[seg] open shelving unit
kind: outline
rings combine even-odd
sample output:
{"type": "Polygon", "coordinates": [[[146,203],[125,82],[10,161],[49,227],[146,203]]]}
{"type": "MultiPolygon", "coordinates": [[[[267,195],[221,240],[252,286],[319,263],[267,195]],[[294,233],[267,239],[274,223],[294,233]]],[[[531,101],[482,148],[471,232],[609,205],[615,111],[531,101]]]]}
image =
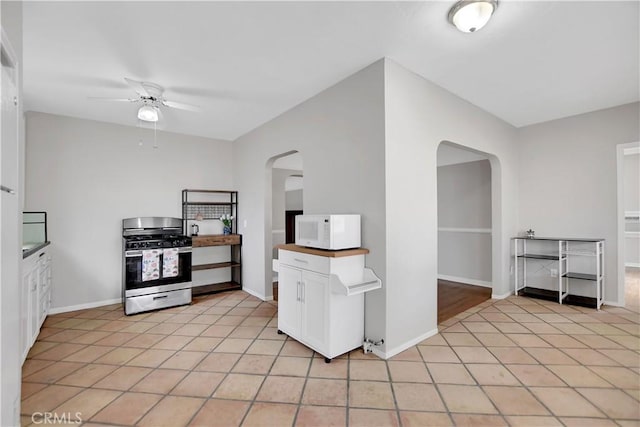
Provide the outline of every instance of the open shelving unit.
{"type": "Polygon", "coordinates": [[[189,234],[192,223],[200,224],[207,234],[200,234],[192,237],[192,244],[194,252],[192,269],[193,275],[192,295],[197,295],[238,289],[242,289],[242,236],[237,234],[238,196],[237,191],[184,189],[182,193],[182,210],[183,230],[185,234],[189,234]],[[231,228],[231,234],[222,234],[222,224],[219,220],[223,214],[229,214],[234,217],[231,228]],[[218,248],[228,247],[228,251],[219,251],[218,248]]]}
{"type": "Polygon", "coordinates": [[[512,238],[514,245],[514,291],[516,295],[521,295],[556,301],[561,304],[569,304],[585,306],[600,309],[604,296],[604,239],[541,238],[519,238],[512,238]]]}

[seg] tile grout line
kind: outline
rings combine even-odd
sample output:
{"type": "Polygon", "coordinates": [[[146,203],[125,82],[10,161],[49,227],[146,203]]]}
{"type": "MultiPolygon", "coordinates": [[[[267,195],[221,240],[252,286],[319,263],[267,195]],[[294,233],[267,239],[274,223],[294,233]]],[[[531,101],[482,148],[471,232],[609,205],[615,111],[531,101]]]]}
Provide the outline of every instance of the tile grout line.
{"type": "MultiPolygon", "coordinates": [[[[309,377],[313,364],[316,352],[312,350],[309,366],[307,367],[307,371],[303,382],[303,386],[301,390],[300,394],[292,422],[292,426],[296,426],[298,416],[301,408],[309,377]]],[[[293,338],[291,338],[287,335],[285,342],[293,338]]],[[[284,344],[280,351],[281,352],[284,347],[284,344]]]]}
{"type": "MultiPolygon", "coordinates": [[[[579,361],[573,358],[566,350],[573,350],[573,347],[561,347],[560,344],[555,344],[541,336],[528,326],[526,326],[527,322],[522,322],[510,315],[515,314],[520,314],[509,311],[503,311],[502,309],[511,310],[510,305],[515,306],[529,314],[537,315],[528,311],[528,308],[538,311],[538,307],[543,308],[547,308],[545,304],[530,304],[523,305],[512,303],[500,304],[492,304],[485,306],[481,309],[470,311],[466,311],[466,316],[462,315],[456,316],[453,323],[448,322],[446,328],[449,328],[459,324],[466,332],[449,332],[450,334],[463,333],[468,334],[478,340],[477,336],[475,335],[483,332],[474,332],[467,328],[463,322],[472,315],[477,314],[484,319],[484,322],[493,325],[495,322],[500,323],[501,321],[486,319],[481,313],[484,308],[494,307],[494,309],[498,311],[490,313],[500,313],[510,318],[508,322],[522,325],[528,332],[504,332],[499,328],[499,334],[509,338],[509,335],[530,335],[537,336],[551,347],[534,347],[536,346],[524,347],[516,342],[515,348],[519,348],[526,354],[538,363],[535,363],[536,366],[541,366],[548,370],[553,377],[558,379],[564,384],[563,388],[571,389],[587,402],[595,407],[606,419],[613,420],[610,416],[602,411],[598,405],[593,404],[589,398],[577,390],[577,388],[594,388],[592,387],[574,387],[569,385],[554,371],[547,367],[551,365],[541,364],[539,360],[532,355],[527,349],[542,348],[546,348],[556,350],[573,362],[578,362],[567,366],[581,366],[593,373],[594,377],[600,379],[610,386],[603,388],[607,390],[616,390],[621,392],[633,399],[637,400],[628,390],[616,385],[595,372],[593,368],[597,367],[629,369],[633,374],[638,374],[638,370],[630,369],[630,367],[600,351],[603,350],[616,350],[627,351],[637,355],[638,351],[631,348],[626,344],[613,340],[613,342],[619,347],[610,349],[604,348],[594,348],[588,343],[578,338],[582,337],[591,336],[602,337],[606,339],[610,339],[611,335],[588,328],[593,333],[582,334],[578,334],[567,332],[567,329],[560,329],[553,325],[558,322],[550,323],[537,316],[542,322],[533,322],[544,324],[556,329],[557,332],[550,335],[564,336],[575,339],[584,345],[587,349],[592,350],[598,355],[605,357],[616,365],[597,365],[583,364],[579,361]]],[[[149,371],[146,375],[142,377],[133,385],[124,391],[120,390],[113,390],[118,392],[118,395],[109,403],[98,411],[95,413],[97,414],[116,400],[133,388],[137,384],[141,382],[151,374],[159,369],[161,365],[181,351],[191,351],[189,350],[182,350],[197,338],[202,336],[202,330],[199,335],[189,335],[157,334],[160,335],[164,335],[164,337],[148,347],[129,347],[125,346],[130,342],[133,341],[138,337],[145,334],[148,330],[153,328],[153,326],[144,331],[132,332],[135,336],[131,338],[127,341],[115,347],[103,355],[99,356],[90,362],[68,362],[71,363],[79,363],[82,365],[81,369],[91,365],[99,365],[116,366],[113,372],[124,366],[131,360],[135,359],[138,355],[134,356],[126,361],[122,364],[110,363],[93,363],[97,360],[118,348],[134,348],[142,351],[140,354],[150,349],[159,342],[171,336],[190,337],[190,340],[177,349],[171,349],[171,355],[166,358],[157,366],[149,371]]],[[[247,355],[247,351],[259,338],[266,328],[271,327],[270,325],[277,314],[277,311],[276,314],[270,316],[270,320],[264,325],[263,324],[257,335],[252,338],[250,343],[247,348],[243,351],[230,369],[226,372],[224,377],[211,393],[195,411],[192,415],[191,420],[200,412],[202,408],[220,386],[222,383],[233,370],[244,356],[247,355]]],[[[48,336],[52,336],[67,331],[85,331],[81,334],[74,338],[75,339],[84,336],[93,332],[104,332],[109,334],[91,343],[72,343],[80,346],[79,351],[83,351],[92,346],[101,346],[94,343],[120,332],[115,330],[111,331],[88,330],[83,328],[73,329],[82,324],[76,324],[64,329],[56,328],[62,330],[48,336]]],[[[265,376],[263,374],[263,379],[251,402],[244,415],[243,420],[247,417],[253,405],[257,401],[257,396],[264,385],[264,381],[268,378],[276,362],[281,355],[286,343],[291,338],[286,338],[280,347],[277,356],[276,354],[265,376]]],[[[490,364],[499,366],[510,372],[509,366],[514,365],[527,365],[530,363],[512,363],[508,364],[502,360],[496,357],[491,348],[508,348],[511,346],[489,346],[481,342],[481,348],[484,348],[497,359],[496,363],[492,362],[490,364]]],[[[296,420],[300,409],[302,405],[302,400],[307,382],[310,376],[311,369],[315,360],[315,354],[317,353],[311,352],[310,363],[307,368],[307,372],[294,417],[294,421],[296,420]]],[[[516,380],[520,385],[516,387],[522,388],[528,392],[552,417],[559,420],[559,416],[557,416],[545,405],[540,401],[537,396],[531,392],[529,386],[526,386],[518,377],[516,380]]],[[[398,421],[401,423],[399,415],[400,410],[397,403],[397,399],[395,395],[394,383],[390,374],[390,367],[388,361],[385,360],[385,365],[389,379],[388,381],[380,381],[384,383],[389,383],[391,387],[396,408],[396,416],[398,416],[398,421]]],[[[560,322],[564,324],[578,324],[578,319],[574,320],[566,316],[581,315],[585,313],[581,312],[572,312],[568,313],[564,311],[552,311],[552,313],[547,313],[562,317],[570,322],[560,322]]],[[[246,319],[250,318],[253,313],[258,310],[261,304],[258,304],[252,311],[250,314],[242,315],[244,319],[243,321],[235,325],[233,329],[224,337],[222,337],[220,342],[215,345],[208,353],[213,354],[212,350],[218,347],[218,345],[230,336],[246,319]]],[[[492,399],[485,393],[485,388],[492,386],[491,384],[480,385],[472,374],[467,369],[467,363],[460,361],[459,365],[463,366],[468,375],[473,379],[475,386],[482,390],[485,397],[489,399],[496,409],[492,399]]],[[[346,423],[348,426],[349,420],[349,397],[350,369],[351,353],[349,353],[346,358],[347,362],[347,398],[346,411],[347,419],[346,423]]],[[[186,370],[186,376],[180,380],[166,393],[160,395],[164,397],[169,396],[172,391],[188,376],[193,373],[198,371],[193,370],[201,363],[203,359],[199,359],[201,360],[191,368],[186,370]]],[[[29,374],[29,376],[36,374],[39,372],[56,363],[65,362],[65,360],[59,360],[35,359],[32,360],[38,360],[44,362],[52,362],[45,367],[37,369],[29,374]]],[[[74,374],[73,373],[69,373],[50,383],[43,383],[33,382],[37,384],[42,384],[46,387],[40,390],[43,390],[52,385],[56,385],[58,381],[62,380],[74,374]]],[[[230,306],[226,313],[219,315],[218,320],[226,315],[234,315],[228,313],[248,298],[244,297],[243,299],[239,299],[233,306],[230,306]]],[[[614,334],[615,336],[626,337],[634,337],[638,336],[621,328],[616,328],[621,334],[614,334]]],[[[46,336],[42,341],[44,342],[53,343],[53,346],[41,351],[35,355],[51,350],[62,344],[66,344],[64,342],[46,341],[46,336]]],[[[422,364],[427,368],[427,372],[431,373],[427,366],[422,352],[418,351],[419,354],[422,360],[422,364]]],[[[452,345],[445,339],[446,346],[458,357],[452,345]]],[[[76,317],[79,319],[83,319],[83,321],[90,321],[91,319],[83,316],[82,312],[75,315],[84,317],[76,317]]],[[[170,318],[157,322],[152,322],[158,325],[165,323],[171,323],[170,318]]],[[[196,317],[203,314],[211,308],[209,308],[198,313],[188,313],[193,315],[196,317]]],[[[441,399],[444,402],[437,383],[433,383],[441,399]]],[[[93,385],[86,387],[71,386],[83,390],[92,389],[93,385]]],[[[110,373],[94,382],[95,384],[112,374],[110,373]]],[[[498,411],[498,415],[505,419],[506,419],[506,415],[498,411]]],[[[216,306],[221,301],[227,298],[219,298],[221,299],[210,307],[216,306]]],[[[445,408],[447,408],[447,413],[450,419],[451,415],[446,404],[444,404],[445,408]]],[[[141,419],[145,417],[151,409],[150,409],[138,419],[141,419]]],[[[497,387],[510,387],[512,386],[496,384],[497,387]]],[[[182,326],[178,327],[176,330],[188,324],[188,323],[181,323],[182,326]]],[[[430,411],[418,410],[421,412],[429,413],[430,411]]],[[[311,404],[311,406],[326,406],[324,405],[319,405],[311,404]]],[[[623,324],[633,325],[633,323],[631,322],[623,324]]],[[[545,388],[542,386],[534,386],[540,388],[545,388]]],[[[59,406],[68,401],[66,399],[65,402],[59,404],[59,406]]],[[[77,394],[69,398],[70,399],[74,398],[77,394]]],[[[215,325],[215,321],[214,324],[209,325],[209,327],[215,325]]],[[[68,318],[64,318],[60,321],[63,321],[68,318]]],[[[476,362],[467,362],[471,364],[476,362]]],[[[113,313],[118,309],[114,309],[113,313]]],[[[192,350],[196,352],[200,350],[192,350]]],[[[163,368],[167,370],[171,368],[163,368]]],[[[548,386],[552,388],[556,386],[548,386]]],[[[31,394],[32,396],[38,392],[31,394]]],[[[605,324],[605,323],[597,321],[600,323],[605,324]]],[[[124,329],[130,326],[125,326],[124,329]]],[[[603,419],[601,418],[593,418],[596,419],[603,419]]],[[[180,312],[174,314],[180,314],[180,312]]],[[[183,369],[177,369],[181,371],[183,369]]],[[[485,362],[480,362],[481,364],[485,362]]]]}
{"type": "MultiPolygon", "coordinates": [[[[422,353],[420,352],[422,358],[428,373],[431,377],[435,389],[445,409],[446,413],[453,425],[457,425],[451,411],[445,400],[441,390],[440,389],[440,384],[435,381],[433,376],[422,353]]],[[[467,373],[474,382],[476,386],[479,386],[474,376],[470,373],[462,360],[459,356],[451,346],[442,333],[446,331],[439,332],[439,333],[449,349],[456,357],[460,363],[459,363],[467,373]]],[[[457,322],[447,327],[448,328],[456,324],[462,322],[459,319],[457,322]]]]}
{"type": "MultiPolygon", "coordinates": [[[[239,426],[243,424],[246,418],[249,414],[254,405],[256,399],[265,382],[268,375],[276,361],[278,356],[281,352],[284,346],[284,342],[273,361],[269,369],[261,382],[261,383],[252,399],[249,403],[240,421],[239,426]]],[[[228,376],[246,353],[246,349],[242,354],[229,370],[225,377],[216,388],[216,391],[228,376]]],[[[255,342],[255,340],[267,327],[273,318],[271,315],[271,320],[262,328],[261,333],[257,335],[252,342],[255,342]]],[[[211,396],[216,393],[214,391],[211,396]]],[[[251,347],[250,344],[247,349],[251,347]]],[[[286,339],[283,341],[286,342],[286,339]]]]}
{"type": "MultiPolygon", "coordinates": [[[[395,392],[395,388],[393,384],[393,380],[390,369],[388,363],[389,359],[384,359],[385,368],[387,373],[389,386],[391,390],[394,406],[395,412],[399,426],[403,427],[402,417],[400,415],[400,410],[395,392]]],[[[426,370],[426,363],[425,368],[426,370]]],[[[427,371],[428,373],[428,368],[427,371]]]]}
{"type": "MultiPolygon", "coordinates": [[[[136,424],[143,419],[165,399],[170,394],[166,393],[160,394],[159,392],[158,395],[162,396],[161,398],[138,418],[135,423],[136,424]]],[[[152,368],[146,375],[136,382],[129,387],[126,392],[128,392],[134,387],[152,374],[152,373],[157,371],[162,364],[167,360],[175,355],[175,350],[174,353],[162,362],[159,363],[156,367],[152,368]]],[[[135,356],[124,363],[121,367],[129,366],[125,364],[138,356],[135,356]]],[[[94,415],[94,417],[102,410],[109,406],[107,405],[104,407],[94,415]]],[[[123,345],[127,343],[136,338],[137,337],[133,337],[132,339],[122,344],[123,345]]],[[[205,400],[196,413],[199,411],[206,401],[205,400]]],[[[166,335],[165,338],[168,337],[173,335],[166,335]]],[[[170,319],[175,316],[173,316],[168,319],[170,319]]],[[[138,333],[143,334],[144,332],[138,333]]],[[[173,388],[168,391],[170,392],[173,388]]],[[[163,323],[163,321],[158,324],[163,323]]],[[[161,342],[164,338],[160,340],[161,342]]],[[[117,347],[121,348],[122,346],[117,347]]]]}
{"type": "MultiPolygon", "coordinates": [[[[530,390],[530,386],[526,385],[518,378],[514,374],[515,379],[521,384],[518,387],[524,388],[551,416],[555,418],[560,422],[560,416],[555,414],[544,402],[542,402],[538,396],[530,390]]],[[[527,351],[527,347],[520,346],[517,342],[518,346],[517,348],[521,348],[535,360],[539,363],[536,365],[546,368],[553,376],[561,381],[568,388],[573,390],[578,393],[573,386],[570,385],[560,377],[552,370],[548,368],[546,364],[541,363],[537,358],[527,351]]],[[[513,375],[510,369],[500,359],[496,357],[496,359],[499,363],[499,365],[503,367],[513,375]]],[[[479,385],[482,389],[484,394],[496,405],[486,392],[484,388],[492,385],[480,385],[479,385]]],[[[606,414],[587,399],[586,399],[589,403],[593,405],[598,411],[605,415],[605,419],[610,419],[606,414]]],[[[559,350],[563,349],[558,348],[551,343],[549,343],[553,349],[559,350]]],[[[584,366],[576,360],[567,355],[569,357],[576,362],[578,362],[577,366],[584,366]]],[[[497,387],[507,387],[509,386],[503,385],[493,385],[497,387]]],[[[533,335],[538,336],[535,332],[531,331],[533,335]]],[[[550,324],[543,320],[542,322],[546,324],[550,324]]],[[[518,321],[514,319],[515,323],[519,323],[518,321]]],[[[565,336],[570,334],[563,333],[565,336]]],[[[551,388],[556,386],[548,386],[551,388]]],[[[565,365],[568,366],[575,366],[573,365],[565,365]]],[[[525,308],[524,310],[529,313],[525,308]]],[[[542,337],[541,339],[546,342],[542,337]]],[[[502,414],[499,410],[497,411],[502,414]]],[[[564,354],[566,352],[561,352],[564,354]]]]}
{"type": "Polygon", "coordinates": [[[350,404],[351,376],[350,372],[351,362],[351,351],[347,352],[346,365],[346,409],[345,418],[346,416],[345,425],[347,427],[349,427],[350,423],[350,404]]]}
{"type": "MultiPolygon", "coordinates": [[[[181,382],[193,372],[193,368],[197,367],[201,361],[199,361],[194,367],[188,370],[185,370],[188,372],[181,379],[177,381],[175,385],[169,389],[166,393],[158,393],[158,395],[162,396],[157,402],[148,409],[145,413],[140,416],[136,422],[136,423],[143,419],[151,412],[167,397],[174,396],[170,394],[181,382]]],[[[138,381],[127,390],[130,390],[149,376],[154,372],[158,371],[160,369],[168,369],[166,368],[161,368],[161,365],[164,363],[176,354],[183,348],[187,346],[189,344],[187,343],[177,350],[174,350],[172,354],[163,361],[159,363],[156,367],[152,368],[150,372],[138,381]]],[[[204,398],[203,402],[201,404],[193,414],[189,420],[189,424],[192,421],[195,416],[199,413],[202,408],[206,403],[208,399],[209,398],[204,398]]],[[[171,336],[181,336],[179,335],[173,335],[173,331],[172,333],[165,336],[166,337],[160,340],[161,341],[171,336]]],[[[191,340],[189,342],[193,341],[196,338],[202,336],[200,335],[196,335],[198,336],[193,336],[191,340]]],[[[215,389],[217,389],[224,379],[216,387],[209,396],[210,397],[215,391],[215,389]]],[[[171,317],[159,323],[164,323],[174,317],[174,316],[171,317]]],[[[220,343],[219,343],[210,350],[214,350],[220,343]]],[[[178,369],[169,369],[171,370],[182,371],[184,370],[178,369]]],[[[175,396],[178,397],[194,397],[192,396],[175,396]]],[[[227,312],[232,310],[232,308],[229,308],[227,312]]],[[[244,299],[238,302],[238,304],[242,301],[244,301],[244,299]]],[[[234,328],[234,331],[236,327],[237,329],[237,324],[234,328]]],[[[144,332],[139,333],[144,335],[144,332]]],[[[184,325],[188,324],[189,323],[184,323],[184,325]]],[[[208,310],[204,310],[203,312],[207,311],[208,310]]],[[[220,298],[222,299],[220,300],[224,299],[226,298],[220,298]]],[[[131,341],[130,339],[127,343],[131,341]]],[[[167,322],[170,323],[174,323],[172,322],[167,322]]],[[[135,339],[135,337],[131,339],[135,339]]],[[[125,366],[127,365],[123,365],[121,366],[125,366]]],[[[176,330],[179,329],[178,327],[176,330]]],[[[180,313],[175,313],[178,314],[180,313]]],[[[216,321],[218,320],[217,318],[216,321]]]]}

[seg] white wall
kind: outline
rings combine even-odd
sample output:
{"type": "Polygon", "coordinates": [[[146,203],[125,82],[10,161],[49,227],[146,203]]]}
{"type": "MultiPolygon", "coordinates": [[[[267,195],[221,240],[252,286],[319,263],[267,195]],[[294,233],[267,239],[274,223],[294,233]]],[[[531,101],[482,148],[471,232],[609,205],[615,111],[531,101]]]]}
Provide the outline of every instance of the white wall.
{"type": "Polygon", "coordinates": [[[122,218],[148,216],[181,217],[181,189],[190,188],[232,190],[231,165],[231,142],[162,132],[157,133],[157,149],[153,148],[153,133],[149,130],[40,113],[31,112],[27,114],[26,199],[26,211],[48,211],[48,231],[53,259],[52,309],[117,299],[121,296],[122,218]],[[138,145],[142,137],[143,145],[138,145]]]}
{"type": "Polygon", "coordinates": [[[437,158],[437,166],[444,166],[475,161],[486,159],[486,156],[467,150],[456,147],[446,143],[441,145],[438,147],[437,158]]]}
{"type": "Polygon", "coordinates": [[[273,168],[286,169],[296,170],[303,171],[303,159],[300,153],[293,153],[286,156],[278,158],[273,164],[273,168]]]}
{"type": "Polygon", "coordinates": [[[285,180],[285,211],[297,210],[302,211],[303,209],[303,172],[300,168],[300,173],[296,175],[290,176],[285,180]]]}
{"type": "Polygon", "coordinates": [[[510,262],[509,239],[516,232],[517,184],[517,150],[515,128],[391,61],[385,62],[386,154],[386,236],[387,242],[386,301],[387,333],[385,338],[386,354],[391,355],[435,332],[437,325],[437,245],[438,239],[436,166],[438,145],[443,141],[453,142],[490,154],[493,188],[495,195],[492,210],[494,214],[493,235],[492,279],[494,295],[507,294],[510,289],[509,270],[510,262]]]}
{"type": "MultiPolygon", "coordinates": [[[[492,243],[491,234],[491,167],[488,159],[460,163],[437,167],[438,201],[438,277],[442,279],[482,286],[491,286],[492,267],[491,256],[492,243]]],[[[439,147],[437,155],[440,163],[442,151],[447,145],[443,143],[439,147]]]]}
{"type": "MultiPolygon", "coordinates": [[[[234,170],[234,185],[238,189],[241,206],[240,230],[246,237],[243,242],[243,277],[244,289],[264,299],[272,297],[270,253],[272,249],[271,234],[271,158],[297,150],[304,160],[304,182],[303,201],[305,213],[358,213],[362,215],[362,244],[371,250],[365,261],[384,280],[385,270],[384,131],[383,62],[379,61],[338,83],[235,141],[233,145],[234,170]]],[[[380,336],[384,333],[384,299],[368,294],[366,328],[368,334],[380,336]]]]}
{"type": "Polygon", "coordinates": [[[639,141],[639,103],[634,103],[526,127],[518,130],[519,150],[519,180],[521,197],[519,203],[519,232],[531,228],[540,236],[605,238],[605,301],[619,302],[618,287],[617,185],[616,145],[639,141]]]}
{"type": "MultiPolygon", "coordinates": [[[[18,146],[4,152],[13,152],[17,148],[18,159],[16,167],[17,176],[13,175],[17,196],[3,193],[1,198],[5,201],[0,204],[0,216],[2,227],[2,252],[0,256],[0,269],[2,269],[2,282],[0,288],[0,425],[18,425],[21,389],[20,308],[20,288],[22,275],[21,254],[21,241],[22,236],[21,217],[24,189],[23,159],[24,155],[24,121],[22,117],[22,72],[23,68],[22,25],[22,2],[1,1],[0,6],[0,19],[2,31],[10,43],[18,63],[17,75],[18,109],[18,141],[2,139],[2,144],[14,144],[18,146]],[[13,230],[7,234],[7,229],[13,230]]],[[[14,160],[4,158],[2,163],[11,162],[14,160]]],[[[7,97],[3,102],[11,102],[11,97],[7,97]]],[[[13,186],[13,182],[1,184],[13,186]]]]}
{"type": "Polygon", "coordinates": [[[290,210],[303,210],[303,192],[302,188],[297,190],[285,191],[285,209],[289,211],[290,210]]]}

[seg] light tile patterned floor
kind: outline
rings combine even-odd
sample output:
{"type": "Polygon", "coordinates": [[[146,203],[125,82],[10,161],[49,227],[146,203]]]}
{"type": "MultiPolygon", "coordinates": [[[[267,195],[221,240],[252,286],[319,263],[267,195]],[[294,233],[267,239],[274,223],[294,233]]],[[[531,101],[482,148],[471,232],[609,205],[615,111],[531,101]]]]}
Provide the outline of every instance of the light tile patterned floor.
{"type": "Polygon", "coordinates": [[[620,308],[605,307],[601,312],[521,297],[483,303],[440,325],[441,334],[426,340],[385,362],[356,350],[325,365],[323,358],[295,341],[277,333],[277,311],[275,303],[264,303],[241,291],[197,298],[193,305],[126,317],[119,305],[49,316],[23,368],[22,424],[42,421],[38,413],[53,412],[59,417],[79,415],[86,425],[203,426],[419,426],[479,425],[544,426],[637,426],[640,422],[640,338],[639,313],[620,308]]]}

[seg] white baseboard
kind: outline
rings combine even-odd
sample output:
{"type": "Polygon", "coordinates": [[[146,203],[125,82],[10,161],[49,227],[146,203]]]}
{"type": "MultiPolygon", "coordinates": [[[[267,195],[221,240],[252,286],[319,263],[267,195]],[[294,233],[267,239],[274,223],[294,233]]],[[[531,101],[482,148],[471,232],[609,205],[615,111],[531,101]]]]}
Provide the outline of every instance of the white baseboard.
{"type": "Polygon", "coordinates": [[[640,263],[625,262],[625,267],[629,267],[640,268],[640,263]]]}
{"type": "Polygon", "coordinates": [[[246,288],[241,289],[245,292],[249,293],[251,295],[264,301],[271,301],[273,300],[273,296],[266,297],[265,295],[257,293],[257,292],[247,288],[246,288]]]}
{"type": "Polygon", "coordinates": [[[110,305],[117,303],[122,303],[122,298],[116,298],[118,299],[113,299],[94,302],[62,307],[55,307],[50,309],[48,314],[56,314],[74,311],[93,308],[110,305]]]}
{"type": "Polygon", "coordinates": [[[406,342],[402,344],[384,352],[381,350],[374,347],[373,349],[373,353],[380,358],[385,360],[390,358],[394,356],[428,338],[437,334],[438,332],[438,328],[431,330],[424,334],[416,338],[406,342]]]}
{"type": "Polygon", "coordinates": [[[504,299],[508,297],[514,293],[511,291],[508,292],[504,294],[498,294],[492,293],[491,298],[494,299],[504,299]]]}
{"type": "Polygon", "coordinates": [[[604,305],[616,307],[624,307],[624,305],[616,301],[603,301],[602,304],[604,305]]]}
{"type": "Polygon", "coordinates": [[[491,282],[474,279],[459,277],[446,275],[442,275],[438,274],[438,279],[456,282],[478,286],[492,288],[492,284],[491,282]]]}

